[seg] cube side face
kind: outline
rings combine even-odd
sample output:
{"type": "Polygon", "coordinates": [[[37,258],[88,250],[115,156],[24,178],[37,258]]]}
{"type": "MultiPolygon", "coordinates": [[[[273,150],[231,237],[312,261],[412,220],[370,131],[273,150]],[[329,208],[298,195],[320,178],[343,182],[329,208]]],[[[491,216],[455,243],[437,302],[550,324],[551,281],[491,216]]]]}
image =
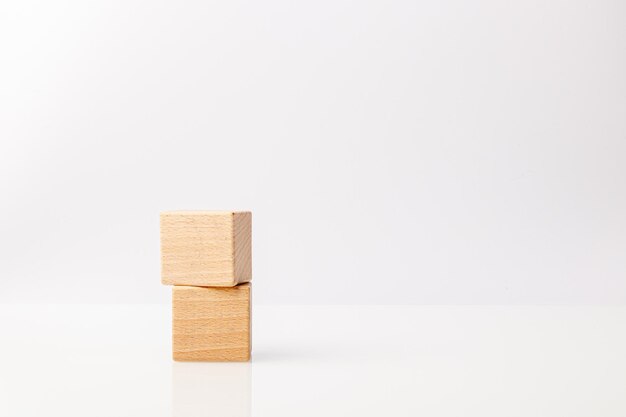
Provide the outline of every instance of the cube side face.
{"type": "Polygon", "coordinates": [[[210,288],[173,286],[173,358],[177,361],[248,361],[250,357],[250,313],[251,285],[247,283],[235,287],[227,288],[210,288]]]}
{"type": "Polygon", "coordinates": [[[160,218],[161,252],[161,273],[162,283],[168,285],[227,286],[236,286],[234,255],[234,212],[170,212],[161,214],[160,218]]]}
{"type": "Polygon", "coordinates": [[[236,282],[241,283],[250,282],[252,278],[252,255],[251,251],[252,247],[252,216],[251,212],[235,212],[233,218],[233,232],[234,254],[234,273],[236,282]]]}

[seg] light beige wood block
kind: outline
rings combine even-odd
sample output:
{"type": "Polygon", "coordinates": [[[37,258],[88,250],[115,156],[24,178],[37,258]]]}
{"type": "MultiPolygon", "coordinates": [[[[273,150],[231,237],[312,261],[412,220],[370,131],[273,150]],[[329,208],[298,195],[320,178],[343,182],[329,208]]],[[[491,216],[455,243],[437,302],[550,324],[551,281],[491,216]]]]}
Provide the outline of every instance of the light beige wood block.
{"type": "Polygon", "coordinates": [[[251,283],[245,283],[232,288],[173,286],[173,358],[177,361],[246,361],[250,360],[251,342],[251,283]]]}
{"type": "Polygon", "coordinates": [[[180,285],[222,287],[231,287],[251,280],[251,212],[175,211],[161,213],[160,220],[161,246],[161,280],[164,285],[180,285]]]}

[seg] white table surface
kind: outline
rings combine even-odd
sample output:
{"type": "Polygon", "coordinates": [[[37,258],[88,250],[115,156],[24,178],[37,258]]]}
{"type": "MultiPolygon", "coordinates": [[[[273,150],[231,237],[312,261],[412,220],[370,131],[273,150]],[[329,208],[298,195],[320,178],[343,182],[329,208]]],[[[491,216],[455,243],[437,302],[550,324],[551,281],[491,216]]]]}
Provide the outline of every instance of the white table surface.
{"type": "Polygon", "coordinates": [[[251,363],[174,363],[170,358],[170,307],[166,305],[90,305],[42,306],[0,305],[0,416],[181,416],[595,416],[626,416],[626,307],[281,307],[255,306],[253,314],[253,359],[251,363]]]}

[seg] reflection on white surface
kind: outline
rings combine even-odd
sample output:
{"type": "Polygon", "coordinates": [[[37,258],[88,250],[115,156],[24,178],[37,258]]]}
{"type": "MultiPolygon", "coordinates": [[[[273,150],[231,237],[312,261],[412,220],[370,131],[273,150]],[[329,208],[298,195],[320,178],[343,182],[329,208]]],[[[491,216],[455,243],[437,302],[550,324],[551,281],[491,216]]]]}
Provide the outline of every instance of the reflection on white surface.
{"type": "Polygon", "coordinates": [[[218,416],[223,417],[249,417],[251,412],[251,363],[216,363],[178,362],[172,364],[172,417],[218,416]]]}
{"type": "Polygon", "coordinates": [[[324,416],[463,417],[591,416],[626,417],[626,307],[444,307],[324,306],[280,307],[254,306],[252,363],[174,363],[171,358],[171,306],[0,306],[0,417],[44,416],[77,417],[185,417],[189,416],[312,417],[324,416]]]}

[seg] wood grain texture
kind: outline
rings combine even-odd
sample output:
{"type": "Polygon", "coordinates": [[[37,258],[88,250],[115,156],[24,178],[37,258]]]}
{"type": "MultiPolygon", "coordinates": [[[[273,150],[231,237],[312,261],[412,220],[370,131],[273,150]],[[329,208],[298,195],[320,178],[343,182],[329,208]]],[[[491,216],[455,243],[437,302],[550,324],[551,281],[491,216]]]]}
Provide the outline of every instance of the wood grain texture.
{"type": "Polygon", "coordinates": [[[161,248],[161,280],[163,284],[172,285],[231,287],[251,280],[251,212],[176,211],[161,213],[160,220],[161,248]]]}
{"type": "Polygon", "coordinates": [[[251,283],[246,283],[233,287],[227,288],[174,286],[172,299],[173,309],[173,359],[177,361],[246,361],[250,360],[251,344],[251,283]]]}
{"type": "Polygon", "coordinates": [[[237,282],[246,282],[250,281],[252,272],[251,267],[251,248],[252,244],[251,237],[251,219],[252,217],[251,212],[235,212],[233,215],[234,269],[235,277],[239,277],[242,279],[237,282]]]}

